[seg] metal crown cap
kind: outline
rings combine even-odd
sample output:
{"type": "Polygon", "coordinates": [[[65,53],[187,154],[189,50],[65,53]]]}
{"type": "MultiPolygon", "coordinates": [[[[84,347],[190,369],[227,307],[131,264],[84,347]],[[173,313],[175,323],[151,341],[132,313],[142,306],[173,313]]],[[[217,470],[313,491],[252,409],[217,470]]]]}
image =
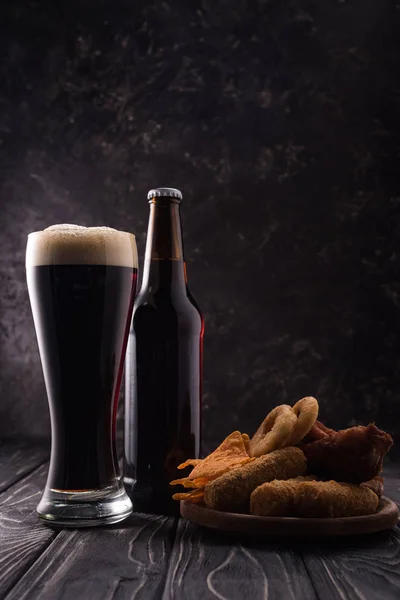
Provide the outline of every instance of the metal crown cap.
{"type": "Polygon", "coordinates": [[[147,199],[149,200],[155,197],[171,197],[176,198],[180,200],[182,200],[182,195],[181,191],[175,188],[161,187],[153,189],[152,189],[148,192],[147,199]]]}

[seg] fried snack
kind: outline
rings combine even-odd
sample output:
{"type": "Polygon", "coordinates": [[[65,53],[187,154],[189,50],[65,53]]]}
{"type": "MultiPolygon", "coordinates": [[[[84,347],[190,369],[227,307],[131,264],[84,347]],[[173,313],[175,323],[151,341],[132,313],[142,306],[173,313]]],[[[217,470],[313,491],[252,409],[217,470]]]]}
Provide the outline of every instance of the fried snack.
{"type": "Polygon", "coordinates": [[[174,494],[172,499],[181,500],[185,499],[199,502],[203,496],[203,489],[207,483],[218,477],[232,468],[254,460],[249,457],[247,449],[249,438],[246,433],[242,435],[239,431],[235,431],[226,438],[215,451],[202,460],[198,459],[189,459],[177,467],[181,470],[187,466],[194,465],[192,472],[186,477],[171,481],[169,485],[181,485],[187,488],[195,488],[192,492],[174,494]]]}
{"type": "Polygon", "coordinates": [[[310,443],[318,440],[329,435],[336,433],[336,431],[327,427],[321,422],[317,420],[307,434],[303,439],[303,443],[310,443]]]}
{"type": "Polygon", "coordinates": [[[332,433],[314,442],[302,445],[301,447],[307,458],[310,471],[325,479],[333,479],[346,482],[361,483],[369,480],[379,474],[382,469],[383,458],[393,444],[392,436],[379,429],[375,425],[371,424],[367,426],[358,426],[332,433]]]}
{"type": "Polygon", "coordinates": [[[258,457],[278,449],[283,448],[293,432],[297,419],[291,407],[283,404],[275,408],[268,414],[250,441],[249,446],[249,452],[251,457],[258,457]]]}
{"type": "Polygon", "coordinates": [[[328,481],[324,482],[306,482],[300,485],[297,503],[297,514],[301,517],[346,517],[372,514],[376,512],[379,502],[377,495],[368,488],[353,484],[347,483],[341,483],[334,481],[328,481]]]}
{"type": "Polygon", "coordinates": [[[295,425],[293,433],[290,436],[286,445],[295,445],[299,443],[310,430],[313,426],[318,416],[319,407],[318,402],[314,397],[310,396],[301,399],[291,408],[297,417],[297,421],[295,425]]]}
{"type": "Polygon", "coordinates": [[[185,462],[180,464],[177,468],[180,470],[185,468],[188,466],[192,466],[194,467],[198,465],[203,462],[204,459],[187,459],[185,462]]]}
{"type": "Polygon", "coordinates": [[[334,517],[347,517],[372,514],[376,512],[379,501],[377,496],[371,489],[358,485],[333,481],[322,482],[318,481],[287,480],[289,481],[275,481],[261,485],[251,494],[250,509],[251,514],[262,516],[289,516],[315,518],[334,517]]]}
{"type": "Polygon", "coordinates": [[[246,451],[250,457],[249,447],[250,443],[250,436],[249,438],[248,434],[242,434],[242,437],[243,443],[245,447],[246,451]]]}
{"type": "Polygon", "coordinates": [[[271,482],[262,484],[253,491],[250,498],[250,514],[262,516],[273,516],[277,517],[292,516],[295,514],[295,496],[299,483],[307,481],[315,481],[315,477],[311,475],[307,476],[300,476],[286,480],[275,480],[271,482]]]}
{"type": "Polygon", "coordinates": [[[302,475],[306,472],[307,466],[304,455],[299,448],[289,447],[274,451],[262,457],[255,459],[252,463],[236,468],[207,484],[204,490],[204,500],[207,506],[216,510],[234,512],[248,512],[251,492],[264,482],[276,479],[287,479],[302,475]]]}
{"type": "Polygon", "coordinates": [[[173,500],[180,501],[182,500],[189,501],[192,503],[199,503],[203,501],[204,493],[203,489],[195,489],[190,492],[184,493],[185,492],[180,493],[176,493],[172,495],[173,500]]]}
{"type": "Polygon", "coordinates": [[[299,486],[306,478],[299,477],[294,479],[282,480],[275,480],[261,485],[252,492],[250,499],[250,514],[261,516],[273,516],[277,517],[292,516],[296,516],[296,490],[298,490],[299,486]]]}
{"type": "Polygon", "coordinates": [[[381,476],[376,476],[370,480],[362,483],[359,485],[366,487],[370,489],[377,495],[379,499],[383,496],[384,490],[384,480],[381,476]]]}

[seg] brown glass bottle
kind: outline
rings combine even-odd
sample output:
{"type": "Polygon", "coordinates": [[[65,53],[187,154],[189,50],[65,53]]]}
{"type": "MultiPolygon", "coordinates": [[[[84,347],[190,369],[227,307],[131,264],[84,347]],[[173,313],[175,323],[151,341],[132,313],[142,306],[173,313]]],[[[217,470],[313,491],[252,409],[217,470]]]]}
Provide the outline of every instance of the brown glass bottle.
{"type": "Polygon", "coordinates": [[[135,511],[178,514],[180,505],[170,499],[174,490],[169,485],[170,480],[183,476],[176,466],[189,457],[198,457],[200,450],[203,327],[203,317],[187,286],[182,237],[180,213],[181,192],[171,188],[160,188],[149,191],[150,212],[142,286],[135,302],[126,360],[125,427],[125,448],[124,483],[133,500],[135,511]]]}

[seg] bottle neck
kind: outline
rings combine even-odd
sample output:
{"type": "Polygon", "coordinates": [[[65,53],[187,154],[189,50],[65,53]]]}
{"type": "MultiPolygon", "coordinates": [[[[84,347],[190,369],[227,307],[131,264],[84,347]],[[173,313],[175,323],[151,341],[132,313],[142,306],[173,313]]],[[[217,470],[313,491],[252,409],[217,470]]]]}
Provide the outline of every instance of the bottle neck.
{"type": "Polygon", "coordinates": [[[146,245],[142,288],[147,288],[155,291],[161,288],[172,287],[182,289],[186,288],[186,283],[180,211],[179,203],[170,198],[155,198],[150,204],[150,214],[146,245]]]}

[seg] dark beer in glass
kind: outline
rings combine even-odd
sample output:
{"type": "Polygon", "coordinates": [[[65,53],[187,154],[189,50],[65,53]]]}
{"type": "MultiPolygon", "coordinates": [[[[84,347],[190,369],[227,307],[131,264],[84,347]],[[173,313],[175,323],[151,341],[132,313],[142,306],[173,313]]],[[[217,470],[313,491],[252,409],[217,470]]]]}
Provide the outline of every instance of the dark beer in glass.
{"type": "Polygon", "coordinates": [[[181,192],[168,187],[149,191],[150,217],[147,238],[143,279],[141,289],[135,302],[126,361],[125,422],[125,456],[124,479],[126,489],[133,499],[134,510],[167,514],[176,514],[180,506],[170,498],[174,490],[168,485],[171,480],[182,475],[177,466],[189,457],[194,458],[200,455],[200,438],[203,330],[203,319],[200,311],[188,288],[183,250],[180,213],[181,192]]]}
{"type": "Polygon", "coordinates": [[[37,509],[40,518],[60,524],[77,526],[116,522],[130,514],[132,506],[123,486],[116,457],[116,413],[129,327],[137,279],[137,255],[135,239],[132,234],[103,227],[89,228],[61,224],[28,236],[26,263],[28,287],[50,409],[52,438],[51,459],[46,487],[37,509]]]}

